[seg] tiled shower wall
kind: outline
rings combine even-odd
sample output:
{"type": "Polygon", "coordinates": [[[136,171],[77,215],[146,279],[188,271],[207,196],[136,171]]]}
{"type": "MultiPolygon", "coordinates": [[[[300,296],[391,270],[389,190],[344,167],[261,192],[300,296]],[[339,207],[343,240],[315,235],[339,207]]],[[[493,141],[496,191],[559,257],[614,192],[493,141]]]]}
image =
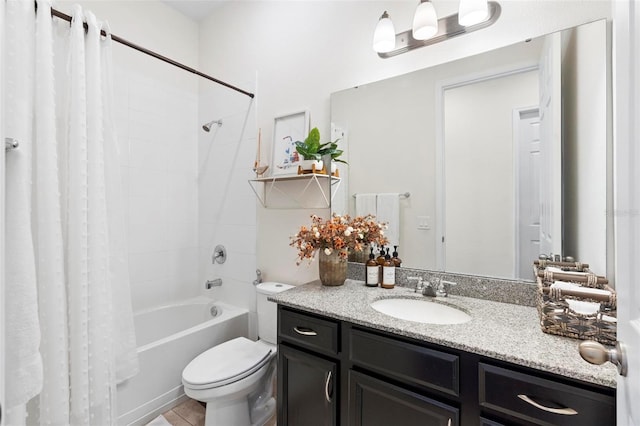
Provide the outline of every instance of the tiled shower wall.
{"type": "MultiPolygon", "coordinates": [[[[254,175],[252,169],[256,153],[257,135],[255,113],[255,101],[246,96],[202,79],[199,111],[200,121],[198,128],[199,159],[198,170],[199,205],[199,281],[202,291],[208,296],[251,310],[251,331],[255,322],[255,290],[252,282],[256,277],[256,198],[248,182],[254,175]],[[221,244],[227,249],[227,261],[223,264],[212,263],[214,247],[221,244]],[[204,291],[204,282],[216,278],[222,278],[223,286],[204,291]],[[222,120],[222,126],[213,126],[209,133],[202,131],[199,125],[214,120],[222,120]]],[[[249,80],[234,83],[245,90],[254,92],[255,83],[249,80]]]]}
{"type": "MultiPolygon", "coordinates": [[[[115,76],[117,120],[121,151],[121,170],[128,221],[130,275],[133,309],[138,310],[198,295],[198,190],[197,159],[198,111],[197,82],[172,85],[169,80],[155,78],[129,71],[119,70],[115,76]]],[[[166,71],[176,74],[176,79],[184,78],[180,69],[166,71]]],[[[157,66],[166,66],[158,62],[157,66]]]]}

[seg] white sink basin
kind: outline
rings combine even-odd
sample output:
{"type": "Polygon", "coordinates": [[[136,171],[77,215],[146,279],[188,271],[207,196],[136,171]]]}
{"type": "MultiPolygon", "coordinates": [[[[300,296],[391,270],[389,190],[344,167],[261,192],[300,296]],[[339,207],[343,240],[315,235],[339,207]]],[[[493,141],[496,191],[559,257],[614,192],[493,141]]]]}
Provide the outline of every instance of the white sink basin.
{"type": "Polygon", "coordinates": [[[375,301],[369,305],[377,311],[389,316],[400,319],[429,324],[459,324],[467,322],[471,320],[471,316],[459,309],[426,299],[415,299],[389,298],[375,301]]]}

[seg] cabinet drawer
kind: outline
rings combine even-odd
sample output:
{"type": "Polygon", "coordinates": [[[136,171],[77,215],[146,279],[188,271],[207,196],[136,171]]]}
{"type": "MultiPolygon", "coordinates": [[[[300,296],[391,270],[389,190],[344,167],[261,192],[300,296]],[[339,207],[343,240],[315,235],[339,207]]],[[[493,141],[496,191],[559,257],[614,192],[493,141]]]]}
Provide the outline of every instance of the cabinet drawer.
{"type": "Polygon", "coordinates": [[[313,350],[324,353],[334,355],[338,354],[338,339],[339,329],[338,322],[300,313],[281,308],[279,312],[278,330],[279,336],[282,339],[313,350]]]}
{"type": "Polygon", "coordinates": [[[402,382],[417,385],[423,388],[433,389],[457,397],[459,396],[459,356],[431,349],[356,329],[352,329],[350,335],[350,359],[354,364],[402,382]]]}
{"type": "Polygon", "coordinates": [[[517,418],[525,422],[540,425],[594,425],[603,426],[616,424],[616,415],[615,398],[611,396],[507,369],[486,364],[479,363],[479,403],[483,409],[488,409],[517,418]]]}

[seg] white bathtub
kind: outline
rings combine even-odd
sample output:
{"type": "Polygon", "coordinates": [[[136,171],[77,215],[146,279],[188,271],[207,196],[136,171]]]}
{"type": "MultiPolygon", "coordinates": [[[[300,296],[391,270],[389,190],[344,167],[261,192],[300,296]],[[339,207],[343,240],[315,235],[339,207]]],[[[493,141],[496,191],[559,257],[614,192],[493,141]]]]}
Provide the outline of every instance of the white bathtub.
{"type": "Polygon", "coordinates": [[[118,386],[117,398],[119,418],[118,425],[144,424],[185,399],[181,378],[182,370],[197,355],[215,345],[239,336],[248,336],[248,311],[203,297],[183,301],[172,305],[159,307],[138,312],[134,317],[140,367],[140,371],[138,375],[118,386]],[[211,317],[211,309],[215,305],[219,316],[211,317]]]}

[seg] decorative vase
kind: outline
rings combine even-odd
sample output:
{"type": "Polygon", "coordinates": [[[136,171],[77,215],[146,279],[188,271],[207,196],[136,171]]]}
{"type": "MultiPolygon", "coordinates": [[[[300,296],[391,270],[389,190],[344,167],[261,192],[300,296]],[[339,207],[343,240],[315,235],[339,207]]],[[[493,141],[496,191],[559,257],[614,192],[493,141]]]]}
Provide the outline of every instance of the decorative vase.
{"type": "Polygon", "coordinates": [[[319,273],[322,284],[326,286],[339,286],[344,284],[347,276],[347,268],[348,264],[346,256],[346,250],[344,257],[340,257],[340,250],[332,250],[331,254],[327,255],[323,249],[320,249],[319,256],[319,273]]]}

